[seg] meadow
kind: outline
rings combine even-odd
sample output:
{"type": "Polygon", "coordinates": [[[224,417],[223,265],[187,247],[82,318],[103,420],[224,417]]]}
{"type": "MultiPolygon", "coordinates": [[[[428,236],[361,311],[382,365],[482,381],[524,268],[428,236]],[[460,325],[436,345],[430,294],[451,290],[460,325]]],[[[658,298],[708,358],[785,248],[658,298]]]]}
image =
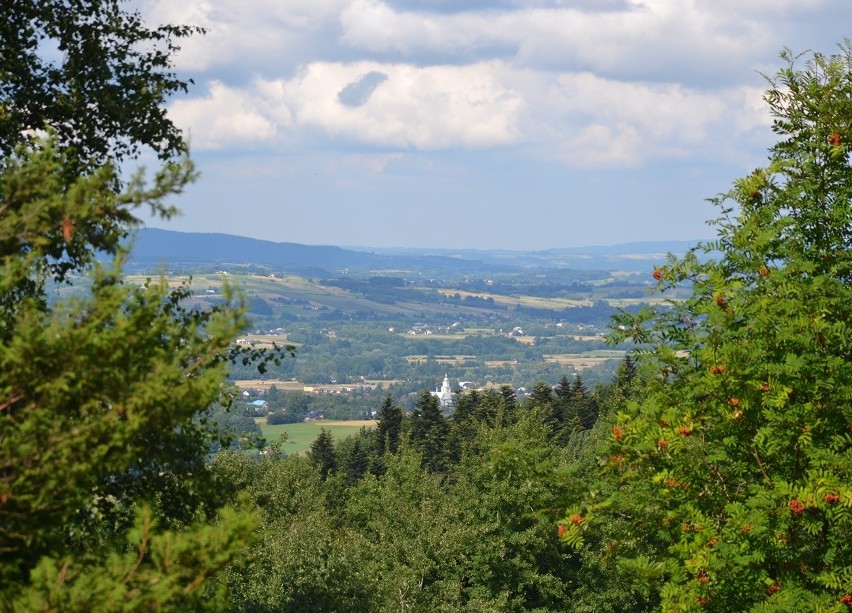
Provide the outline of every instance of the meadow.
{"type": "Polygon", "coordinates": [[[268,442],[275,442],[282,434],[287,433],[287,441],[281,449],[289,455],[298,455],[307,451],[322,429],[330,431],[336,442],[358,433],[362,427],[370,428],[375,426],[376,420],[342,421],[321,420],[289,424],[267,425],[265,418],[258,421],[264,436],[268,442]]]}

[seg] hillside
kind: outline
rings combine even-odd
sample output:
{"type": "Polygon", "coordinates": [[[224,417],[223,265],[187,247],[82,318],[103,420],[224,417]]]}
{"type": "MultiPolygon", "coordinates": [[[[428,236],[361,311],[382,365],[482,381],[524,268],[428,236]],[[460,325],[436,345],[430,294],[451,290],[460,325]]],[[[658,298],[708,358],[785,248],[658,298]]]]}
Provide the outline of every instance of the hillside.
{"type": "Polygon", "coordinates": [[[226,234],[188,233],[144,227],[136,234],[130,264],[135,269],[155,267],[161,264],[177,269],[204,265],[251,264],[294,272],[314,274],[346,270],[352,273],[368,271],[414,271],[444,275],[510,272],[519,270],[564,268],[588,271],[646,271],[665,259],[667,252],[681,254],[698,241],[642,242],[608,246],[551,249],[539,251],[389,248],[339,247],[268,241],[226,234]]]}

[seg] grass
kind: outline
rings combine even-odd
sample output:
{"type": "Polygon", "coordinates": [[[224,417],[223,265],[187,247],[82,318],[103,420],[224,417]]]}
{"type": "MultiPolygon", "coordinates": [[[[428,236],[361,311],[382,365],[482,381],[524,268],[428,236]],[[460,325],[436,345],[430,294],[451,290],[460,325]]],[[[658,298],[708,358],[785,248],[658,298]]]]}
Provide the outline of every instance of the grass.
{"type": "Polygon", "coordinates": [[[268,442],[273,442],[286,431],[289,441],[283,445],[283,451],[290,455],[301,454],[308,450],[311,444],[318,436],[322,428],[329,430],[336,441],[357,434],[363,426],[370,427],[375,425],[376,421],[316,421],[268,426],[263,418],[259,423],[264,436],[268,442]]]}

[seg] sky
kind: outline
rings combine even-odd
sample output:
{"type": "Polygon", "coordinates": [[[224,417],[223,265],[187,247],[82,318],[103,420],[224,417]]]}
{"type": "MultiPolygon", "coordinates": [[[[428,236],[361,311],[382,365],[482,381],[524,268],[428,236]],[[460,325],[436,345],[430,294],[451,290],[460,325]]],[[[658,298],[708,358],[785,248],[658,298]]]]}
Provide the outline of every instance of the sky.
{"type": "Polygon", "coordinates": [[[205,27],[207,34],[184,41],[174,63],[179,76],[194,79],[188,94],[170,100],[168,114],[187,136],[201,177],[175,202],[184,215],[167,223],[151,220],[150,225],[179,231],[220,232],[283,242],[347,246],[534,250],[643,241],[702,239],[714,236],[706,221],[717,215],[707,199],[727,190],[735,179],[762,165],[774,138],[762,96],[767,76],[781,67],[780,50],[833,52],[850,31],[852,4],[847,0],[243,0],[137,0],[147,23],[180,23],[205,27]]]}

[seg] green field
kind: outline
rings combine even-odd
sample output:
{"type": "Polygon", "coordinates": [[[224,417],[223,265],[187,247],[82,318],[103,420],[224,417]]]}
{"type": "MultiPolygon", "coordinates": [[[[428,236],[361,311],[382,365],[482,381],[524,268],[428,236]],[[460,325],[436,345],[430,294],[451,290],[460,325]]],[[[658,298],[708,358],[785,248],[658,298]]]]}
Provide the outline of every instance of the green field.
{"type": "Polygon", "coordinates": [[[357,434],[362,427],[372,427],[377,422],[368,420],[362,421],[315,421],[276,425],[267,425],[264,420],[257,420],[268,443],[274,442],[282,434],[286,432],[289,440],[283,447],[283,451],[289,455],[302,453],[308,450],[322,428],[330,431],[336,441],[357,434]]]}

